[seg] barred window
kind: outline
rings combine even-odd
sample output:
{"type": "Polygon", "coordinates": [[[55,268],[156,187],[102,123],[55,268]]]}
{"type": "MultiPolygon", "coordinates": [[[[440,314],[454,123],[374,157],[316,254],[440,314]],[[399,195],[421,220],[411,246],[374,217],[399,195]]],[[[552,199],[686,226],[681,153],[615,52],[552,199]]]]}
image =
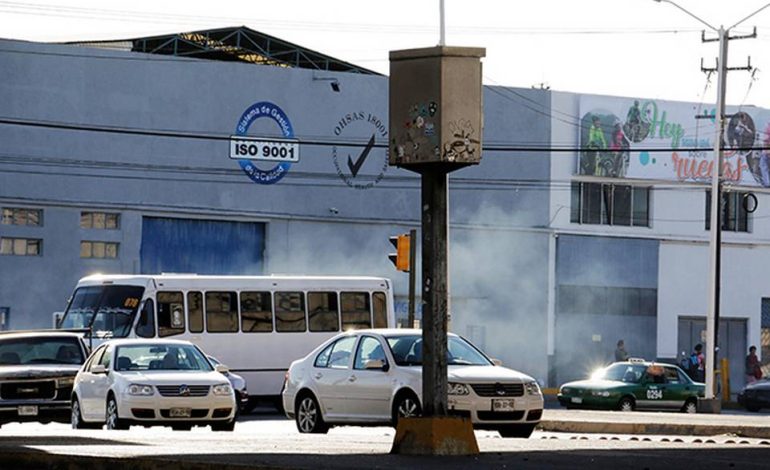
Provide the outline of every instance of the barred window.
{"type": "Polygon", "coordinates": [[[573,181],[571,187],[571,214],[570,219],[571,223],[627,226],[638,226],[649,227],[649,187],[614,184],[594,183],[573,181]]]}
{"type": "MultiPolygon", "coordinates": [[[[748,193],[736,191],[722,192],[722,204],[721,223],[723,231],[744,232],[749,232],[749,213],[746,208],[745,199],[748,193]]],[[[711,216],[711,191],[707,189],[706,194],[705,221],[705,230],[710,230],[711,216]]]]}
{"type": "Polygon", "coordinates": [[[114,213],[84,211],[81,212],[80,227],[84,229],[98,229],[115,230],[119,228],[119,214],[114,213]]]}
{"type": "Polygon", "coordinates": [[[31,256],[40,256],[42,253],[42,240],[38,239],[16,238],[0,238],[0,255],[31,256]]]}
{"type": "Polygon", "coordinates": [[[42,226],[42,210],[37,209],[15,208],[4,207],[2,210],[2,218],[1,220],[3,225],[42,226]]]}
{"type": "Polygon", "coordinates": [[[80,258],[101,258],[114,259],[118,258],[118,251],[119,243],[113,242],[91,241],[81,241],[80,248],[80,258]]]}

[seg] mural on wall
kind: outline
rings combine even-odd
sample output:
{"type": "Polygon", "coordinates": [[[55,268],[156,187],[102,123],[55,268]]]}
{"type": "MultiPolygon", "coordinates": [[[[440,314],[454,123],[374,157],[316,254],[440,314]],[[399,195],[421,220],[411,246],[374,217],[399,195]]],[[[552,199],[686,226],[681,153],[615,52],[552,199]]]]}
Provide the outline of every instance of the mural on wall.
{"type": "MultiPolygon", "coordinates": [[[[577,172],[581,175],[674,181],[707,182],[711,180],[713,168],[713,146],[715,129],[714,108],[705,110],[696,104],[649,100],[591,96],[581,98],[579,135],[580,149],[577,172]],[[706,119],[696,119],[697,114],[706,119]]],[[[726,113],[729,117],[722,137],[724,150],[723,175],[727,182],[741,185],[770,187],[770,115],[770,111],[752,107],[745,110],[727,108],[726,113]]]]}
{"type": "Polygon", "coordinates": [[[348,187],[355,189],[363,190],[369,189],[376,185],[383,179],[388,168],[388,157],[386,148],[376,145],[376,139],[387,139],[388,130],[386,121],[382,120],[375,113],[360,111],[352,111],[339,118],[334,128],[334,135],[338,140],[342,137],[346,140],[354,139],[361,134],[368,135],[368,142],[364,147],[346,146],[332,146],[332,160],[337,174],[348,187]]]}

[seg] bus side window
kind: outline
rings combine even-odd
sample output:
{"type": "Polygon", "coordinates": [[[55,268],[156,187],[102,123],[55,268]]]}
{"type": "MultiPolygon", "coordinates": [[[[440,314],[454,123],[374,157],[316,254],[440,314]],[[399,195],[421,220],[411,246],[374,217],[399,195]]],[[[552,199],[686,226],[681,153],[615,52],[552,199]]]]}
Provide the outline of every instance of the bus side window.
{"type": "Polygon", "coordinates": [[[327,332],[339,330],[339,323],[338,302],[336,292],[307,292],[309,330],[312,332],[327,332]]]}
{"type": "Polygon", "coordinates": [[[240,297],[241,319],[241,327],[243,332],[272,332],[273,328],[271,296],[270,292],[241,292],[240,297]]]}
{"type": "Polygon", "coordinates": [[[158,337],[164,337],[181,334],[185,331],[184,309],[183,296],[182,292],[157,292],[157,299],[158,321],[158,337]]]}
{"type": "Polygon", "coordinates": [[[387,304],[385,292],[375,292],[372,294],[373,312],[373,318],[374,328],[387,328],[388,326],[387,304]]]}
{"type": "Polygon", "coordinates": [[[306,323],[305,310],[304,293],[300,292],[275,292],[275,319],[277,332],[302,332],[306,331],[306,323]]]}
{"type": "Polygon", "coordinates": [[[192,333],[203,333],[203,309],[202,292],[191,292],[187,293],[188,313],[189,331],[192,333]]]}
{"type": "Polygon", "coordinates": [[[207,331],[212,333],[223,332],[238,332],[238,317],[237,296],[235,292],[206,292],[206,319],[207,331]]]}
{"type": "Polygon", "coordinates": [[[343,292],[340,294],[341,304],[341,310],[342,330],[369,328],[371,327],[371,320],[369,292],[343,292]]]}
{"type": "Polygon", "coordinates": [[[155,319],[154,304],[153,300],[148,298],[145,302],[144,306],[140,314],[136,329],[137,336],[144,338],[151,338],[155,336],[155,319]]]}

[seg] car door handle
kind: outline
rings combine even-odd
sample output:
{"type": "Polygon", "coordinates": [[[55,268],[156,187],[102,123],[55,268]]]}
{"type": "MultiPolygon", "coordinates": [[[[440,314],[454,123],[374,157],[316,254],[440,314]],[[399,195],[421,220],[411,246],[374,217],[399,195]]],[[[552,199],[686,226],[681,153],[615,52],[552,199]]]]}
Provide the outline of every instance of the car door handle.
{"type": "Polygon", "coordinates": [[[322,373],[316,373],[314,376],[315,379],[321,379],[323,375],[322,373]]]}
{"type": "Polygon", "coordinates": [[[355,375],[351,375],[348,379],[349,382],[355,382],[357,379],[355,375]]]}

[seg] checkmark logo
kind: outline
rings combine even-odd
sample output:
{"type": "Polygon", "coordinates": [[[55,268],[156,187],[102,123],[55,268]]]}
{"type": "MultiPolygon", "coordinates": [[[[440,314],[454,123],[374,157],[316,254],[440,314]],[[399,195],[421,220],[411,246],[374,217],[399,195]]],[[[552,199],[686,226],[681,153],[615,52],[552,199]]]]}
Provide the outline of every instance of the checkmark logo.
{"type": "Polygon", "coordinates": [[[364,163],[374,145],[375,137],[373,133],[371,138],[362,152],[358,157],[354,163],[350,155],[348,157],[348,166],[350,170],[353,177],[357,176],[358,172],[364,163]]]}

